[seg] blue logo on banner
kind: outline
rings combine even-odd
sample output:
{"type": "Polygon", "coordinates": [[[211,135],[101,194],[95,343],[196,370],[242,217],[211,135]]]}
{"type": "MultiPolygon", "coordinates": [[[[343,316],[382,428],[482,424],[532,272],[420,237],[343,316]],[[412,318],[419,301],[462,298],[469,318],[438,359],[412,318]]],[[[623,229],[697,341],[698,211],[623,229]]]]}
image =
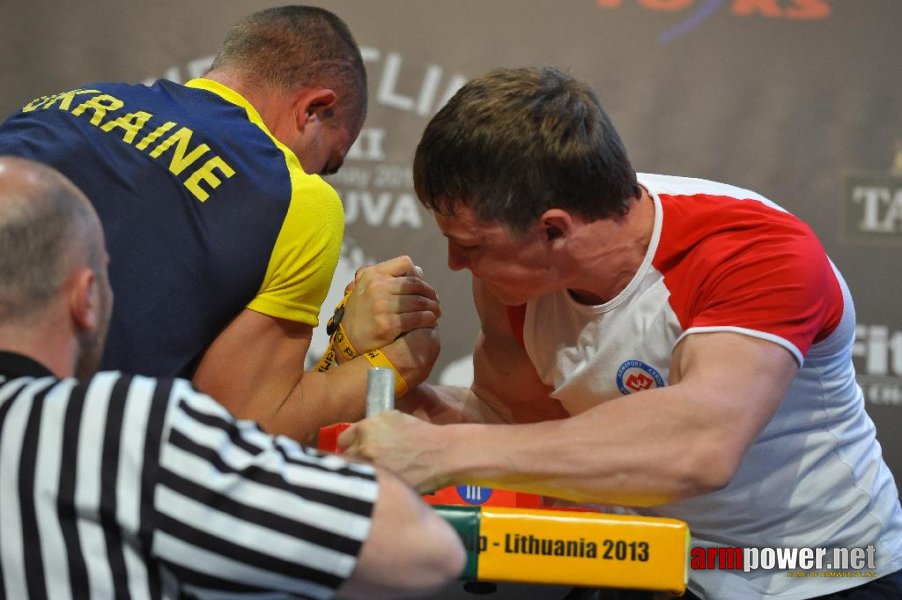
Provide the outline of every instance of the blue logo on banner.
{"type": "Polygon", "coordinates": [[[616,380],[617,386],[621,393],[625,395],[638,392],[657,387],[664,387],[665,383],[663,378],[658,371],[649,365],[639,360],[628,360],[621,365],[617,371],[616,380]]]}
{"type": "Polygon", "coordinates": [[[663,45],[690,32],[696,28],[709,18],[725,4],[725,0],[708,0],[698,8],[699,9],[687,19],[681,22],[659,36],[659,40],[663,45]]]}
{"type": "Polygon", "coordinates": [[[466,485],[458,485],[457,488],[458,495],[467,503],[473,505],[479,505],[485,503],[492,496],[492,489],[478,486],[466,485]]]}

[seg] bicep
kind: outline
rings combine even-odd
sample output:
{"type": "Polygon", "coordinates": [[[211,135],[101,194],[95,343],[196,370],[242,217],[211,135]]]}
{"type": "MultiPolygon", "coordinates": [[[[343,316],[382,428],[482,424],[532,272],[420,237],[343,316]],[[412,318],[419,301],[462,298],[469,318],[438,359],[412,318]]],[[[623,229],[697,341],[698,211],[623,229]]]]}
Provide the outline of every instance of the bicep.
{"type": "Polygon", "coordinates": [[[493,296],[478,279],[473,279],[474,302],[481,324],[474,346],[473,360],[474,374],[470,388],[447,386],[422,386],[399,400],[398,408],[432,422],[441,424],[467,422],[491,423],[508,422],[528,423],[568,417],[560,402],[550,397],[550,388],[543,383],[536,372],[522,344],[510,325],[506,307],[493,296]]]}
{"type": "Polygon", "coordinates": [[[275,413],[303,375],[304,360],[312,337],[312,326],[306,324],[270,316],[245,308],[217,337],[206,351],[193,377],[194,384],[201,390],[216,398],[239,418],[248,418],[264,422],[275,413]]]}
{"type": "Polygon", "coordinates": [[[734,460],[739,461],[779,408],[799,367],[792,353],[784,347],[767,340],[743,334],[724,332],[691,334],[680,342],[673,353],[670,382],[676,392],[705,419],[704,430],[711,442],[726,450],[734,460]]]}
{"type": "Polygon", "coordinates": [[[518,422],[532,422],[567,417],[566,413],[558,401],[550,397],[551,389],[541,381],[523,345],[514,333],[508,318],[506,307],[487,291],[479,281],[474,279],[474,299],[481,322],[481,329],[474,346],[474,371],[473,392],[488,405],[508,420],[518,422]]]}

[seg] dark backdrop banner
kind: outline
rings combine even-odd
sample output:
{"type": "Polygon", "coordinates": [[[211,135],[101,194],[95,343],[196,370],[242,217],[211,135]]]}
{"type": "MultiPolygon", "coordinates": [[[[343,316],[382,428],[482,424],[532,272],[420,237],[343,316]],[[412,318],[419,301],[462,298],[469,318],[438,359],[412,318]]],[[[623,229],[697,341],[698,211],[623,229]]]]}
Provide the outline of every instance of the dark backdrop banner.
{"type": "MultiPolygon", "coordinates": [[[[404,253],[412,256],[439,290],[445,308],[442,321],[443,353],[431,380],[467,384],[471,375],[470,352],[477,327],[469,293],[469,276],[446,268],[443,239],[414,196],[409,165],[424,124],[464,80],[497,66],[556,65],[593,84],[624,139],[637,170],[709,178],[755,189],[802,217],[813,227],[852,288],[858,310],[854,360],[890,466],[901,480],[902,474],[902,318],[899,299],[902,288],[902,78],[899,33],[902,28],[902,2],[896,0],[498,0],[478,2],[470,0],[333,0],[318,3],[346,19],[362,47],[370,79],[371,108],[364,130],[340,173],[330,179],[344,199],[348,233],[335,287],[323,311],[328,314],[339,299],[338,292],[358,266],[404,253]]],[[[0,111],[4,116],[36,97],[98,80],[147,81],[162,77],[182,82],[203,72],[229,24],[255,10],[283,2],[232,0],[80,1],[0,0],[0,111]]],[[[322,353],[326,337],[319,333],[312,354],[322,353]]]]}

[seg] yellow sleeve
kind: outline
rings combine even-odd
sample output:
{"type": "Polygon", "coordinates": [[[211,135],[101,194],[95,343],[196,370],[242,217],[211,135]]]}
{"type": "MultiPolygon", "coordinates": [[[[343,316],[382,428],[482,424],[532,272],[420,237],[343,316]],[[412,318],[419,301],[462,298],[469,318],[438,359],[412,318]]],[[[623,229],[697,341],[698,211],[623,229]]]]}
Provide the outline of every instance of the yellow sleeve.
{"type": "Polygon", "coordinates": [[[344,218],[343,207],[335,190],[317,175],[309,175],[304,172],[295,154],[273,136],[254,107],[237,92],[220,83],[199,77],[190,81],[184,85],[210,91],[245,109],[250,120],[269,136],[273,143],[284,155],[291,186],[290,204],[271,254],[264,279],[258,292],[247,308],[266,315],[317,326],[320,309],[329,289],[338,262],[344,231],[344,218]]]}
{"type": "Polygon", "coordinates": [[[273,250],[263,283],[257,295],[246,307],[263,314],[317,326],[320,309],[329,289],[338,262],[344,230],[343,208],[336,191],[318,176],[305,174],[293,154],[286,156],[291,178],[292,196],[289,208],[273,250]]]}

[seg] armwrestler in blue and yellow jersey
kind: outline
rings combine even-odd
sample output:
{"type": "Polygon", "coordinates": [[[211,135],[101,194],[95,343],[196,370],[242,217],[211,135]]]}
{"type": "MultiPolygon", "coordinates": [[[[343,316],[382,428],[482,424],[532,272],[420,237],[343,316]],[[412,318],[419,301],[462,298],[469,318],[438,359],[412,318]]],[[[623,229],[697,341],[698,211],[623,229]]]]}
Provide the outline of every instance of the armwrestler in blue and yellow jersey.
{"type": "MultiPolygon", "coordinates": [[[[303,367],[313,330],[337,263],[343,232],[343,213],[337,194],[318,175],[337,171],[364,124],[367,102],[366,74],[360,50],[343,21],[325,9],[295,5],[263,9],[232,26],[205,76],[182,85],[162,80],[151,86],[103,82],[33,100],[0,126],[0,152],[49,163],[76,183],[94,203],[105,230],[111,260],[110,277],[116,300],[103,367],[160,376],[190,376],[197,387],[218,399],[239,418],[254,418],[270,431],[310,442],[322,425],[362,418],[369,362],[365,356],[344,361],[325,372],[305,372],[303,367]]],[[[356,286],[345,307],[342,328],[359,353],[379,348],[411,387],[426,379],[440,348],[434,328],[440,311],[434,289],[419,276],[410,258],[402,256],[358,271],[356,286]]]]}
{"type": "Polygon", "coordinates": [[[212,80],[196,79],[184,86],[161,80],[153,85],[97,84],[34,100],[0,128],[0,153],[19,155],[55,166],[81,188],[92,201],[104,225],[111,257],[110,276],[116,298],[103,368],[161,376],[191,376],[205,349],[245,306],[263,314],[315,326],[337,262],[343,231],[343,211],[336,192],[318,176],[305,174],[295,155],[272,137],[255,109],[238,93],[212,80]]]}

